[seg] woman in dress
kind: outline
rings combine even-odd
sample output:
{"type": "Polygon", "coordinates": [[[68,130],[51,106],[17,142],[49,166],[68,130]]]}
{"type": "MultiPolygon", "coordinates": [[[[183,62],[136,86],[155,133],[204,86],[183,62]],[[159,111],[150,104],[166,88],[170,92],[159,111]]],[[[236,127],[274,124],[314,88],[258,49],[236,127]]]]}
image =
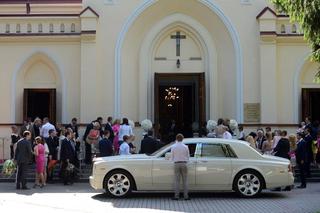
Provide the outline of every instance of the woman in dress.
{"type": "MultiPolygon", "coordinates": [[[[296,135],[292,134],[290,134],[288,138],[290,145],[290,149],[289,153],[291,164],[293,168],[296,167],[296,159],[295,152],[297,148],[297,139],[296,135]]],[[[294,168],[293,171],[295,171],[294,168]]]]}
{"type": "Polygon", "coordinates": [[[34,148],[34,152],[36,164],[36,181],[34,187],[39,186],[42,188],[44,185],[44,171],[45,165],[44,167],[45,161],[45,148],[43,144],[42,140],[43,139],[39,136],[35,138],[36,145],[34,148]]]}
{"type": "Polygon", "coordinates": [[[250,135],[249,134],[246,138],[246,140],[250,145],[252,148],[256,149],[256,147],[257,149],[256,144],[253,137],[250,135]]]}
{"type": "Polygon", "coordinates": [[[118,137],[119,143],[119,147],[124,140],[123,138],[126,134],[129,138],[133,136],[133,132],[132,128],[129,124],[129,120],[127,118],[123,118],[123,121],[121,125],[120,126],[118,137]]]}
{"type": "Polygon", "coordinates": [[[267,132],[266,135],[266,139],[263,143],[262,148],[261,150],[263,154],[269,154],[269,156],[272,152],[273,148],[272,149],[273,141],[272,134],[271,132],[267,132]]]}
{"type": "Polygon", "coordinates": [[[114,150],[114,155],[117,155],[119,152],[119,139],[120,123],[120,119],[116,119],[113,124],[112,129],[114,133],[114,138],[113,142],[114,150]]]}

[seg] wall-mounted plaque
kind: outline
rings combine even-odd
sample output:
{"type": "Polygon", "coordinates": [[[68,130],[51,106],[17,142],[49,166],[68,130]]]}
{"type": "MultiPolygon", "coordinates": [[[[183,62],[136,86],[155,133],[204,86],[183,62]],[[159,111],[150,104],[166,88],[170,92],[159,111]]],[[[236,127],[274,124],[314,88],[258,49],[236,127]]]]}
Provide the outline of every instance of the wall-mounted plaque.
{"type": "Polygon", "coordinates": [[[260,107],[260,103],[245,103],[244,106],[244,122],[260,122],[261,114],[260,107]]]}

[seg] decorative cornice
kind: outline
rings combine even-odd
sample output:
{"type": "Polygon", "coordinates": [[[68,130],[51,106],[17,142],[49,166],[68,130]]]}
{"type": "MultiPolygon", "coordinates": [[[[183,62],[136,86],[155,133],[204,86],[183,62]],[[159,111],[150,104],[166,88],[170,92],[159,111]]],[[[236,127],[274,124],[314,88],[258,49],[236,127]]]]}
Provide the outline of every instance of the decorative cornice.
{"type": "Polygon", "coordinates": [[[2,33],[1,32],[0,37],[23,37],[40,36],[78,36],[82,34],[80,33],[2,33]]]}
{"type": "Polygon", "coordinates": [[[74,13],[74,14],[72,13],[70,14],[0,14],[0,17],[79,17],[79,14],[74,13]]]}
{"type": "Polygon", "coordinates": [[[276,31],[261,31],[260,34],[262,36],[269,36],[267,35],[271,36],[284,37],[303,37],[304,35],[305,34],[301,34],[295,33],[297,34],[287,34],[283,33],[285,34],[274,32],[276,31]]]}
{"type": "Polygon", "coordinates": [[[96,34],[96,30],[83,30],[82,29],[81,34],[96,34]]]}
{"type": "Polygon", "coordinates": [[[24,4],[28,3],[33,4],[82,4],[82,0],[1,0],[0,3],[1,4],[24,4]]]}

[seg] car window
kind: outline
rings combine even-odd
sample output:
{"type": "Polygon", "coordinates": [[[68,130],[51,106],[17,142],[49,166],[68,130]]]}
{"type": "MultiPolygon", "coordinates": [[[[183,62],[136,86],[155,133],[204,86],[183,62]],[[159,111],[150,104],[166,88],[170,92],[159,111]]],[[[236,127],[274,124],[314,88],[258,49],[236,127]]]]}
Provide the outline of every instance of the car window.
{"type": "Polygon", "coordinates": [[[208,144],[204,143],[203,145],[202,143],[201,153],[201,157],[225,157],[227,156],[226,151],[222,146],[221,144],[208,144]]]}
{"type": "MultiPolygon", "coordinates": [[[[194,157],[195,155],[197,144],[196,143],[194,144],[185,144],[188,146],[190,154],[190,157],[194,157]]],[[[170,149],[163,153],[160,157],[165,157],[165,154],[171,152],[171,147],[170,149]]]]}
{"type": "Polygon", "coordinates": [[[196,148],[197,144],[185,144],[188,146],[190,154],[190,157],[194,157],[195,156],[196,148]]]}

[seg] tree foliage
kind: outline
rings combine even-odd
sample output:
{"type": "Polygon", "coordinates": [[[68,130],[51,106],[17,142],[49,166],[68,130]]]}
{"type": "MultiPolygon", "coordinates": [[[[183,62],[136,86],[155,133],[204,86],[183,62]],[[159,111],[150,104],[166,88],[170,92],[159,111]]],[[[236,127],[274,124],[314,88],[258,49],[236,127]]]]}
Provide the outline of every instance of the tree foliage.
{"type": "MultiPolygon", "coordinates": [[[[320,63],[320,0],[271,0],[275,5],[278,10],[287,14],[290,16],[290,20],[300,23],[302,30],[303,30],[305,39],[310,43],[312,49],[312,53],[311,57],[312,61],[320,63]]],[[[316,75],[316,81],[320,84],[320,68],[316,75]]]]}

